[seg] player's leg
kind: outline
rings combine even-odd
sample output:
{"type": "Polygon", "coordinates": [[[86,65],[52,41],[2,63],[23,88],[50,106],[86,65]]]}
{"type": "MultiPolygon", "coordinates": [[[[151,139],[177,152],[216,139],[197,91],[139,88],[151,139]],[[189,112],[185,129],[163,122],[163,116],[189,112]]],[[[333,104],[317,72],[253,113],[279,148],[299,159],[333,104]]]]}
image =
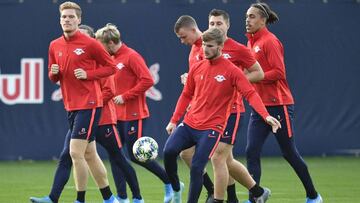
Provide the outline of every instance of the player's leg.
{"type": "Polygon", "coordinates": [[[160,165],[157,161],[153,160],[146,162],[141,162],[136,159],[132,152],[132,147],[136,140],[141,137],[143,136],[143,128],[145,124],[146,119],[139,119],[141,120],[128,121],[122,126],[126,126],[125,127],[122,132],[120,131],[122,137],[124,134],[124,138],[126,146],[127,151],[131,161],[145,168],[155,175],[165,184],[164,187],[165,193],[164,198],[164,202],[166,203],[171,201],[172,196],[173,192],[171,187],[170,182],[164,168],[160,165]]]}
{"type": "Polygon", "coordinates": [[[53,182],[51,191],[49,195],[49,196],[42,197],[38,198],[36,197],[30,197],[30,201],[34,203],[57,203],[59,199],[64,187],[68,181],[70,176],[72,164],[72,161],[69,152],[69,146],[71,135],[70,131],[68,131],[66,136],[65,139],[63,149],[60,155],[59,160],[55,174],[53,182]]]}
{"type": "Polygon", "coordinates": [[[114,179],[116,186],[121,185],[121,189],[118,188],[118,194],[120,198],[120,202],[127,199],[126,190],[126,183],[127,181],[132,192],[133,198],[139,200],[143,200],[140,194],[140,190],[138,182],[137,176],[134,169],[126,158],[122,150],[122,144],[117,130],[115,125],[106,125],[104,126],[99,126],[99,128],[96,139],[97,143],[104,147],[108,153],[111,164],[112,174],[113,172],[114,179]],[[121,175],[117,174],[121,173],[121,175]]]}
{"type": "Polygon", "coordinates": [[[307,198],[312,199],[316,199],[318,195],[313,184],[308,168],[305,162],[299,153],[296,146],[295,141],[293,126],[294,112],[294,108],[293,104],[288,106],[277,106],[277,114],[275,115],[281,122],[282,128],[278,130],[275,136],[280,147],[282,152],[283,156],[295,171],[297,175],[301,181],[306,191],[307,198]]]}
{"type": "Polygon", "coordinates": [[[212,165],[214,174],[214,199],[217,200],[223,201],[225,197],[225,192],[228,184],[229,176],[229,171],[226,162],[226,157],[228,157],[230,152],[231,147],[232,146],[225,143],[221,142],[220,142],[217,147],[215,151],[215,152],[211,158],[212,165]]]}
{"type": "Polygon", "coordinates": [[[98,155],[96,150],[96,146],[94,141],[96,132],[98,127],[98,123],[100,116],[101,111],[100,107],[95,109],[83,110],[76,111],[74,120],[72,130],[70,145],[70,153],[72,160],[74,168],[74,173],[75,183],[77,191],[77,201],[81,202],[85,202],[85,194],[88,176],[88,168],[89,168],[93,176],[96,183],[99,187],[104,200],[104,202],[113,202],[114,198],[108,185],[106,174],[106,170],[101,160],[98,155]],[[86,159],[84,158],[86,153],[86,159]]]}
{"type": "MultiPolygon", "coordinates": [[[[225,156],[223,157],[226,163],[229,158],[229,157],[233,158],[232,153],[232,146],[235,144],[238,131],[242,125],[242,121],[244,116],[244,114],[239,112],[240,113],[233,113],[229,116],[225,130],[222,136],[221,135],[220,143],[228,144],[227,148],[222,147],[216,149],[220,149],[222,150],[226,149],[225,153],[218,154],[216,150],[213,157],[213,158],[220,155],[221,156],[225,156]]],[[[235,182],[234,180],[229,173],[229,177],[227,185],[227,202],[230,203],[237,203],[238,201],[236,193],[235,182]]],[[[228,168],[229,170],[229,166],[227,166],[228,168]]]]}
{"type": "MultiPolygon", "coordinates": [[[[247,168],[250,174],[256,183],[260,185],[261,171],[261,165],[260,158],[263,145],[266,139],[271,131],[271,127],[267,124],[264,121],[261,117],[256,111],[252,109],[248,126],[247,137],[246,156],[247,164],[247,168]]],[[[252,200],[253,196],[249,192],[249,199],[252,200]]]]}
{"type": "Polygon", "coordinates": [[[193,157],[191,166],[190,175],[190,183],[188,199],[188,203],[197,203],[200,195],[203,183],[203,179],[202,177],[204,168],[209,160],[213,154],[219,142],[220,138],[219,133],[213,130],[197,130],[189,128],[191,129],[192,139],[196,142],[196,146],[195,153],[193,157]]]}
{"type": "MultiPolygon", "coordinates": [[[[206,188],[207,192],[207,197],[205,202],[208,203],[206,202],[212,203],[213,199],[214,189],[214,185],[212,181],[205,168],[204,170],[203,179],[203,186],[206,188]]],[[[181,160],[182,159],[189,168],[191,167],[191,163],[193,155],[195,151],[195,146],[194,146],[184,150],[180,153],[181,160]]]]}
{"type": "Polygon", "coordinates": [[[104,200],[104,202],[113,202],[114,198],[110,189],[108,180],[107,176],[107,172],[105,167],[97,152],[96,148],[96,144],[94,140],[87,145],[85,158],[88,165],[90,171],[101,193],[104,200]]]}
{"type": "Polygon", "coordinates": [[[195,142],[191,138],[191,133],[189,130],[189,128],[182,123],[180,123],[173,133],[169,136],[166,142],[163,150],[164,158],[164,163],[165,169],[171,183],[172,187],[174,191],[174,198],[172,202],[177,203],[181,202],[181,195],[183,188],[179,180],[178,173],[177,163],[177,159],[181,151],[195,145],[195,142]]]}

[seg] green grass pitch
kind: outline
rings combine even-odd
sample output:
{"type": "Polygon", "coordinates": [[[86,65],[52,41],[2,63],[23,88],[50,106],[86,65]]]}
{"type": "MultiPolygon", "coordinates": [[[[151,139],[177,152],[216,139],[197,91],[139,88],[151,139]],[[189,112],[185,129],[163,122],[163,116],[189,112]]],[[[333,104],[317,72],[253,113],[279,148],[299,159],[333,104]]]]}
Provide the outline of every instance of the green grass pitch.
{"type": "MultiPolygon", "coordinates": [[[[305,157],[307,163],[315,185],[317,189],[322,195],[325,203],[353,203],[360,202],[360,157],[337,157],[313,158],[305,157]]],[[[24,203],[29,202],[29,196],[43,196],[48,194],[53,178],[56,166],[56,161],[16,161],[14,162],[0,162],[0,203],[24,203]]],[[[289,165],[281,158],[263,158],[262,165],[263,169],[262,184],[272,190],[272,195],[268,202],[271,203],[305,203],[305,193],[301,183],[289,165]]],[[[146,203],[161,203],[163,198],[163,183],[158,179],[145,169],[133,164],[137,172],[140,184],[142,195],[146,203]]],[[[87,203],[102,202],[101,196],[92,179],[89,182],[88,189],[86,196],[87,203]]],[[[60,202],[64,202],[69,203],[75,200],[74,182],[72,176],[65,188],[61,197],[60,202]]],[[[183,202],[186,202],[189,179],[189,171],[183,163],[179,160],[179,172],[181,180],[185,183],[185,191],[183,195],[183,202]]],[[[236,186],[238,198],[243,201],[247,198],[246,191],[241,185],[237,184],[236,186]]],[[[113,180],[110,172],[109,173],[111,187],[113,192],[115,191],[113,180]]],[[[204,188],[199,202],[205,202],[205,190],[204,188]]],[[[212,175],[211,165],[208,163],[208,172],[212,175]]],[[[109,172],[110,170],[108,162],[105,163],[109,172]]],[[[131,198],[131,192],[128,193],[131,198]]]]}

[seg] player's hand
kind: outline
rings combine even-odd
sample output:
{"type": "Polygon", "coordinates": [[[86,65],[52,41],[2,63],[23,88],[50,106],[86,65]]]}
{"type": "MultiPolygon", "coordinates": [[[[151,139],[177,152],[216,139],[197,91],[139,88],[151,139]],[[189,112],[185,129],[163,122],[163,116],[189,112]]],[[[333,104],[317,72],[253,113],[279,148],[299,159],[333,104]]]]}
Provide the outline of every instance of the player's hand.
{"type": "Polygon", "coordinates": [[[169,122],[169,123],[166,128],[167,133],[170,135],[172,134],[176,127],[176,124],[174,123],[169,122]]]}
{"type": "Polygon", "coordinates": [[[80,68],[76,69],[75,68],[74,73],[75,77],[80,80],[85,80],[87,79],[87,75],[86,71],[80,68]]]}
{"type": "Polygon", "coordinates": [[[51,74],[55,75],[59,74],[60,68],[58,64],[52,64],[51,67],[51,71],[50,69],[51,73],[51,74]]]}
{"type": "Polygon", "coordinates": [[[275,118],[271,116],[267,116],[266,119],[267,124],[271,125],[272,127],[273,134],[274,132],[275,134],[280,127],[281,129],[281,125],[279,121],[275,118]]]}
{"type": "Polygon", "coordinates": [[[124,104],[125,103],[121,95],[117,95],[119,96],[115,96],[113,99],[114,103],[118,105],[124,104]]]}
{"type": "Polygon", "coordinates": [[[185,85],[188,77],[188,73],[185,73],[180,76],[181,80],[181,82],[184,86],[185,85]]]}

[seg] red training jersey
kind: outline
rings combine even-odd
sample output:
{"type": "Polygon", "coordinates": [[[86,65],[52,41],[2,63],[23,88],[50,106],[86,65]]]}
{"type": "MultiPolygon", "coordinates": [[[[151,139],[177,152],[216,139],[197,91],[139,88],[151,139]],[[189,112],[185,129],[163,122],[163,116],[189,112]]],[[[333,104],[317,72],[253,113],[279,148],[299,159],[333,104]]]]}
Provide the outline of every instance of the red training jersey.
{"type": "Polygon", "coordinates": [[[202,39],[200,36],[200,38],[196,40],[194,44],[192,45],[191,50],[189,54],[189,70],[190,72],[190,68],[196,63],[204,59],[202,47],[202,39]]]}
{"type": "Polygon", "coordinates": [[[114,75],[112,75],[104,79],[103,77],[100,81],[100,82],[103,98],[103,103],[104,105],[101,111],[101,116],[99,122],[99,126],[102,125],[115,124],[117,123],[117,119],[115,105],[112,99],[114,97],[115,91],[115,86],[114,75]]]}
{"type": "Polygon", "coordinates": [[[48,72],[49,79],[53,82],[60,81],[61,90],[62,92],[64,105],[66,110],[69,111],[85,109],[90,109],[103,106],[102,96],[100,86],[97,79],[108,76],[116,72],[115,65],[111,57],[101,44],[94,39],[87,36],[78,31],[68,39],[63,36],[56,39],[51,42],[49,48],[49,62],[48,66],[49,74],[48,72]],[[87,75],[87,80],[80,80],[75,77],[74,70],[80,68],[86,71],[87,75]],[[58,64],[60,69],[59,74],[55,75],[51,74],[51,64],[58,64]]]}
{"type": "Polygon", "coordinates": [[[125,104],[117,105],[116,104],[117,120],[124,121],[128,121],[141,119],[149,117],[149,111],[146,102],[146,98],[145,93],[154,83],[153,79],[147,66],[143,58],[134,50],[128,47],[123,43],[119,49],[114,56],[116,65],[118,69],[119,69],[115,75],[115,88],[116,90],[115,95],[122,95],[125,104]]]}
{"type": "MultiPolygon", "coordinates": [[[[244,45],[240,43],[239,43],[231,38],[229,38],[224,42],[224,47],[222,51],[223,55],[224,58],[229,60],[235,65],[243,70],[249,68],[255,64],[256,60],[249,49],[244,45]]],[[[245,112],[245,108],[244,106],[242,97],[240,93],[239,92],[236,96],[237,98],[234,104],[231,109],[231,113],[244,112],[245,112]]]]}
{"type": "Polygon", "coordinates": [[[196,64],[191,69],[185,86],[177,103],[175,111],[171,119],[171,123],[177,123],[184,114],[189,103],[191,100],[191,107],[185,116],[184,123],[185,123],[195,129],[202,130],[212,129],[220,133],[223,133],[230,112],[230,108],[233,103],[234,96],[239,90],[260,115],[265,118],[269,115],[260,98],[241,70],[229,61],[221,57],[219,57],[213,60],[203,60],[196,64]]]}
{"type": "Polygon", "coordinates": [[[284,50],[282,44],[276,36],[272,33],[265,27],[254,34],[247,34],[248,40],[247,44],[253,53],[255,57],[260,64],[263,69],[265,76],[263,80],[257,83],[253,84],[256,90],[262,99],[266,106],[270,106],[285,105],[294,104],[294,101],[286,79],[286,76],[284,60],[284,50]]]}

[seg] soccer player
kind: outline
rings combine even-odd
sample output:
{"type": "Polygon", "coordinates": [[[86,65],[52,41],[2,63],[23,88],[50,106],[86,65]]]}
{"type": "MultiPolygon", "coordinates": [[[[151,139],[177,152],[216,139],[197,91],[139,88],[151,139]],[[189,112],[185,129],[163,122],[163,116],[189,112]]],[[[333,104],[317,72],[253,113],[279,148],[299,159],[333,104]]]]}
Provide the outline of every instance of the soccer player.
{"type": "MultiPolygon", "coordinates": [[[[194,18],[188,15],[183,15],[179,17],[174,26],[174,31],[177,36],[183,44],[191,46],[191,51],[190,51],[188,60],[189,62],[189,67],[191,67],[197,62],[203,59],[203,52],[201,48],[202,46],[202,40],[201,38],[202,32],[200,31],[194,18]]],[[[214,190],[214,186],[211,179],[206,171],[204,171],[203,178],[203,184],[207,191],[207,198],[206,202],[212,202],[214,190]]],[[[190,169],[191,166],[191,161],[195,150],[195,146],[184,150],[180,153],[180,157],[181,157],[190,169]]],[[[181,77],[181,82],[185,85],[188,73],[184,73],[181,77]]]]}
{"type": "MultiPolygon", "coordinates": [[[[125,157],[121,149],[121,142],[116,127],[116,117],[115,108],[112,99],[115,89],[113,76],[109,76],[108,78],[101,79],[101,84],[104,106],[103,106],[99,123],[99,127],[96,134],[96,141],[108,151],[108,152],[115,183],[118,189],[120,184],[126,184],[125,180],[119,178],[118,173],[124,173],[128,182],[133,195],[133,202],[143,202],[140,191],[135,171],[125,157]]],[[[29,199],[34,203],[57,203],[60,197],[62,191],[70,176],[72,163],[69,151],[69,144],[71,135],[69,130],[65,139],[63,152],[61,152],[51,191],[49,195],[41,198],[33,197],[29,199]]],[[[95,37],[93,29],[89,26],[83,24],[79,26],[79,31],[93,38],[95,37]]]]}
{"type": "Polygon", "coordinates": [[[152,78],[143,58],[135,51],[122,42],[120,33],[116,26],[111,24],[108,24],[96,32],[96,37],[103,45],[108,52],[114,57],[118,70],[115,76],[115,96],[113,99],[116,105],[117,119],[117,126],[119,130],[122,142],[126,144],[129,156],[132,161],[144,167],[157,176],[165,185],[164,203],[169,203],[171,200],[173,195],[173,191],[167,175],[164,169],[154,160],[144,163],[137,161],[132,152],[132,147],[137,139],[143,136],[143,127],[147,118],[150,116],[146,102],[145,93],[154,83],[152,78]]]}
{"type": "Polygon", "coordinates": [[[72,2],[64,2],[59,6],[60,16],[60,22],[64,35],[50,42],[49,53],[49,77],[52,82],[56,82],[60,81],[64,105],[68,113],[70,140],[70,154],[74,168],[74,176],[77,193],[77,198],[76,202],[84,202],[86,187],[88,179],[88,169],[90,169],[96,183],[100,190],[105,202],[118,202],[111,192],[108,181],[106,170],[96,151],[96,146],[94,141],[100,115],[101,109],[103,105],[100,86],[98,79],[106,77],[115,73],[116,68],[111,57],[97,41],[83,34],[79,31],[78,26],[81,22],[81,10],[80,6],[72,2]]]}
{"type": "MultiPolygon", "coordinates": [[[[246,167],[238,161],[233,158],[232,150],[236,140],[237,133],[241,126],[245,109],[243,103],[241,94],[236,94],[236,101],[231,108],[231,113],[224,132],[221,137],[220,142],[211,160],[213,166],[215,181],[215,193],[214,195],[216,199],[223,199],[226,187],[227,185],[228,201],[230,203],[237,203],[238,201],[236,195],[234,179],[244,186],[249,190],[254,187],[255,183],[253,179],[248,174],[246,167]],[[230,174],[229,182],[226,180],[228,170],[230,174]]],[[[257,82],[264,78],[262,69],[247,47],[239,43],[227,36],[228,29],[230,28],[230,19],[229,15],[225,10],[214,9],[209,12],[209,28],[217,28],[223,31],[226,39],[223,50],[222,55],[224,58],[229,60],[235,65],[244,71],[245,75],[250,82],[257,82]]]]}
{"type": "MultiPolygon", "coordinates": [[[[192,159],[190,177],[190,185],[188,199],[187,203],[197,203],[201,191],[203,178],[202,177],[204,168],[208,160],[212,155],[218,144],[225,127],[235,95],[239,90],[249,102],[259,113],[266,122],[272,126],[274,132],[281,127],[279,122],[274,118],[269,115],[256,92],[251,85],[241,70],[229,61],[223,58],[221,51],[224,45],[225,37],[223,32],[217,28],[213,28],[203,33],[202,37],[203,43],[202,47],[204,52],[205,59],[194,65],[190,70],[186,84],[178,100],[175,111],[166,129],[170,135],[165,145],[164,152],[164,158],[165,168],[174,190],[174,203],[180,203],[183,187],[180,183],[177,171],[177,157],[181,151],[195,145],[195,152],[192,159]],[[177,128],[176,125],[185,112],[191,101],[191,107],[186,114],[183,121],[177,128]]],[[[254,185],[258,203],[266,201],[269,195],[269,190],[265,190],[258,185],[254,185]]],[[[214,199],[214,202],[223,202],[223,200],[214,199]]]]}
{"type": "MultiPolygon", "coordinates": [[[[306,203],[321,203],[322,199],[315,189],[306,164],[296,148],[293,128],[294,110],[294,101],[286,79],[284,59],[284,52],[282,44],[276,36],[267,29],[267,25],[274,23],[279,20],[277,15],[266,3],[256,3],[251,5],[246,14],[246,28],[248,40],[248,46],[265,71],[265,78],[260,82],[253,85],[262,99],[269,113],[280,120],[283,128],[278,131],[274,134],[282,152],[283,156],[295,171],[297,175],[300,179],[306,191],[306,203]]],[[[258,113],[252,110],[248,128],[246,153],[248,169],[257,183],[260,183],[261,172],[260,159],[261,150],[266,139],[271,132],[270,128],[262,120],[258,113]]],[[[252,195],[250,195],[250,201],[252,201],[252,195]]]]}

